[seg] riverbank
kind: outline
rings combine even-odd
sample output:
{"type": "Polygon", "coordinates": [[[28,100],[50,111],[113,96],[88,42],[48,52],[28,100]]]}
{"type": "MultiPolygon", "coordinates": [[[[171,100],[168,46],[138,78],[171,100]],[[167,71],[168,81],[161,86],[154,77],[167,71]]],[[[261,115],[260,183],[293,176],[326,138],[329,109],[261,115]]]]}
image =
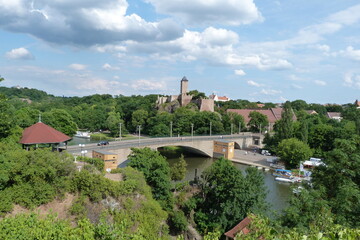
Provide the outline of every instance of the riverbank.
{"type": "Polygon", "coordinates": [[[270,164],[266,159],[271,158],[275,158],[277,157],[269,156],[265,156],[258,153],[256,153],[244,150],[239,150],[235,149],[234,156],[234,158],[230,159],[233,162],[242,164],[250,166],[253,166],[267,170],[271,169],[270,164]]]}

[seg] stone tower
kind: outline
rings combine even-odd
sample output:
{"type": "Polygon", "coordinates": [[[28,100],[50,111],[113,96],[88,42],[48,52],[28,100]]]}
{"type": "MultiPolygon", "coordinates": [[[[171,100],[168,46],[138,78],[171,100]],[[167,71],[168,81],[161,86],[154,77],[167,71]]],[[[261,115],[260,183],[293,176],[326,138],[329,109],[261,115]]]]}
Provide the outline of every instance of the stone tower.
{"type": "Polygon", "coordinates": [[[186,77],[184,76],[181,81],[181,90],[180,94],[182,95],[186,95],[188,88],[188,81],[186,77]]]}

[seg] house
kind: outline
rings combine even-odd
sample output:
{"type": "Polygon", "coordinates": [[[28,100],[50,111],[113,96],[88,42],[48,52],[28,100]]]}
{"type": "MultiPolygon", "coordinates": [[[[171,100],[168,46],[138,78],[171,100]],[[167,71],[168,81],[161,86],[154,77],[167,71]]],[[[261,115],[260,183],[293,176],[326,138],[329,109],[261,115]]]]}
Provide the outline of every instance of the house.
{"type": "Polygon", "coordinates": [[[327,112],[326,116],[330,119],[333,119],[337,121],[341,121],[342,117],[341,118],[341,113],[339,112],[327,112]]]}
{"type": "Polygon", "coordinates": [[[215,101],[222,102],[226,102],[231,100],[231,99],[225,96],[219,96],[213,93],[213,94],[209,96],[209,99],[213,99],[215,101]]]}
{"type": "Polygon", "coordinates": [[[118,165],[118,155],[114,153],[106,151],[98,150],[93,150],[92,153],[92,158],[98,158],[104,161],[104,170],[109,171],[112,169],[116,169],[118,165]]]}
{"type": "Polygon", "coordinates": [[[224,234],[226,236],[226,240],[234,239],[235,238],[237,234],[241,234],[245,235],[249,233],[251,231],[248,229],[248,225],[251,223],[251,219],[247,217],[245,218],[233,228],[224,234]]]}
{"type": "Polygon", "coordinates": [[[359,108],[360,110],[360,102],[357,100],[356,99],[355,103],[354,103],[358,110],[359,108]]]}
{"type": "Polygon", "coordinates": [[[304,111],[310,115],[319,114],[314,110],[306,110],[304,111]]]}
{"type": "MultiPolygon", "coordinates": [[[[268,109],[228,109],[227,112],[232,112],[240,115],[243,116],[246,125],[249,123],[250,119],[249,114],[252,112],[258,112],[266,116],[269,122],[269,129],[270,131],[273,130],[274,125],[276,122],[277,121],[281,119],[281,115],[283,110],[283,108],[272,108],[268,109]]],[[[293,116],[293,120],[296,121],[296,117],[294,113],[293,116]]]]}

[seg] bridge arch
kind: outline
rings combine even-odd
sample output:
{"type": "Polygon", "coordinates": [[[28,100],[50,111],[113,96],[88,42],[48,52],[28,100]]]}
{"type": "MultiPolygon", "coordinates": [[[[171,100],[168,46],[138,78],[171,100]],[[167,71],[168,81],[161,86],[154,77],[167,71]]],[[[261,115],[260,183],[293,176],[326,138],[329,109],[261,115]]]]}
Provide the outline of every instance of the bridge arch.
{"type": "Polygon", "coordinates": [[[168,145],[164,144],[166,145],[157,146],[156,150],[159,150],[157,149],[169,146],[172,146],[179,147],[187,151],[187,152],[194,153],[194,154],[206,157],[212,157],[212,154],[209,154],[209,153],[202,150],[198,148],[193,147],[184,145],[168,145]]]}

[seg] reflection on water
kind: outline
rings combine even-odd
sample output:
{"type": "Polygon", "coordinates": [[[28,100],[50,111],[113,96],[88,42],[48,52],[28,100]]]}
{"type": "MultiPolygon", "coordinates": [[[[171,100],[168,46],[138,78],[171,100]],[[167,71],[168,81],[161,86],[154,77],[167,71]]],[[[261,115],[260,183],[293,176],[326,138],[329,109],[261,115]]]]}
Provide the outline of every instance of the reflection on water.
{"type": "MultiPolygon", "coordinates": [[[[273,176],[272,176],[271,172],[266,172],[262,171],[264,178],[265,184],[268,190],[268,192],[266,200],[271,204],[270,211],[274,211],[281,212],[287,205],[287,201],[291,193],[290,185],[287,183],[282,183],[275,181],[273,176]]],[[[197,176],[199,177],[204,170],[208,167],[215,161],[213,158],[197,157],[186,157],[184,158],[187,163],[187,173],[185,179],[186,181],[194,180],[195,176],[195,169],[197,169],[197,176]]],[[[245,170],[248,166],[242,164],[234,163],[237,168],[241,170],[245,170]]],[[[178,158],[169,158],[168,161],[170,165],[178,161],[178,158]]]]}
{"type": "Polygon", "coordinates": [[[96,143],[100,141],[96,140],[90,140],[89,138],[85,138],[73,137],[71,141],[68,142],[68,143],[69,146],[74,145],[83,144],[96,143]]]}

